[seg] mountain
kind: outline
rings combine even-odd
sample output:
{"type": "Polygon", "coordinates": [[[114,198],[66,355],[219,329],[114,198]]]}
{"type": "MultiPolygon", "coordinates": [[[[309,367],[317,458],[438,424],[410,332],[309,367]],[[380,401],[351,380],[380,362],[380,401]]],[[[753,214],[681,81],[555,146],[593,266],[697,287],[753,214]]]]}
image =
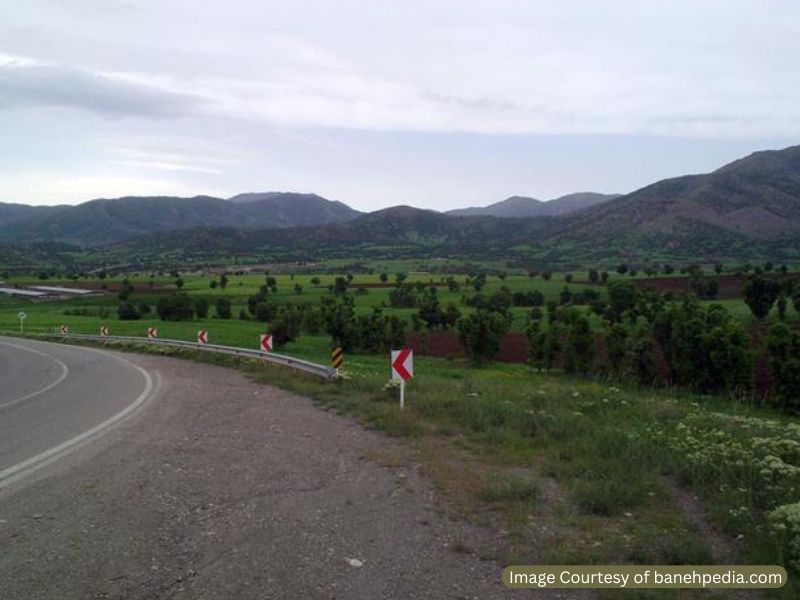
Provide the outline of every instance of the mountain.
{"type": "Polygon", "coordinates": [[[540,200],[528,197],[520,196],[513,196],[504,200],[485,207],[471,207],[460,209],[451,210],[446,213],[452,216],[492,216],[506,218],[521,218],[541,215],[543,210],[544,202],[540,200]]]}
{"type": "Polygon", "coordinates": [[[730,250],[731,244],[744,246],[753,242],[765,243],[775,247],[796,246],[800,231],[800,145],[781,150],[758,152],[724,166],[708,174],[692,175],[663,180],[621,197],[566,217],[561,231],[553,239],[556,244],[564,243],[607,248],[612,241],[618,248],[662,250],[684,253],[697,253],[714,250],[730,250]]]}
{"type": "Polygon", "coordinates": [[[93,245],[122,240],[156,232],[175,231],[206,226],[252,229],[275,228],[343,222],[361,214],[338,202],[333,202],[312,194],[273,193],[269,194],[251,194],[246,202],[241,197],[234,201],[207,196],[198,196],[190,198],[164,197],[126,197],[114,199],[99,199],[72,206],[46,207],[51,210],[0,203],[0,241],[50,241],[54,240],[93,245]]]}
{"type": "Polygon", "coordinates": [[[618,194],[604,194],[589,192],[583,192],[566,195],[549,201],[543,201],[528,197],[520,196],[513,196],[507,199],[485,207],[473,207],[448,211],[449,216],[492,216],[506,218],[527,218],[543,216],[559,216],[576,212],[618,197],[618,194]]]}
{"type": "Polygon", "coordinates": [[[66,207],[62,206],[32,206],[23,204],[11,203],[0,203],[0,225],[10,225],[24,221],[37,216],[41,216],[45,214],[54,214],[66,207]]]}
{"type": "Polygon", "coordinates": [[[228,228],[198,228],[177,232],[152,234],[106,246],[103,250],[122,261],[132,258],[141,263],[157,262],[163,256],[204,261],[234,254],[245,254],[269,260],[277,260],[305,257],[420,257],[473,256],[502,253],[515,244],[525,244],[532,238],[543,237],[551,233],[555,220],[550,218],[520,219],[510,229],[508,219],[493,217],[457,217],[432,211],[403,206],[397,206],[360,216],[348,222],[305,227],[263,230],[247,230],[228,228]]]}
{"type": "Polygon", "coordinates": [[[231,197],[228,201],[238,205],[242,211],[257,214],[270,214],[276,227],[291,227],[343,222],[356,218],[363,213],[353,209],[341,202],[328,200],[316,194],[307,194],[288,192],[269,192],[265,193],[249,193],[241,194],[231,197]]]}

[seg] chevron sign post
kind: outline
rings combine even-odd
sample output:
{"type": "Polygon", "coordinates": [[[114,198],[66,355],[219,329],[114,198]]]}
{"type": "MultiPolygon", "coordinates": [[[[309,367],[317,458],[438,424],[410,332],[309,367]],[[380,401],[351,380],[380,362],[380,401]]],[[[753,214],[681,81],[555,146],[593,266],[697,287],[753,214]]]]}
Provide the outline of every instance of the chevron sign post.
{"type": "Polygon", "coordinates": [[[208,342],[208,335],[207,330],[199,330],[197,336],[197,343],[201,345],[207,344],[208,342]]]}
{"type": "Polygon", "coordinates": [[[260,337],[260,350],[263,352],[272,352],[273,348],[273,336],[270,334],[262,334],[260,337]]]}
{"type": "Polygon", "coordinates": [[[68,334],[69,330],[67,325],[61,325],[60,328],[60,332],[62,336],[68,334]]]}
{"type": "Polygon", "coordinates": [[[391,364],[392,380],[400,380],[400,408],[404,409],[405,382],[413,377],[413,354],[412,349],[391,350],[391,364]]]}
{"type": "Polygon", "coordinates": [[[108,337],[109,333],[109,329],[108,326],[101,326],[100,329],[100,336],[103,337],[108,337]]]}
{"type": "Polygon", "coordinates": [[[158,332],[156,326],[152,326],[147,328],[147,337],[150,338],[157,338],[158,336],[158,332]]]}

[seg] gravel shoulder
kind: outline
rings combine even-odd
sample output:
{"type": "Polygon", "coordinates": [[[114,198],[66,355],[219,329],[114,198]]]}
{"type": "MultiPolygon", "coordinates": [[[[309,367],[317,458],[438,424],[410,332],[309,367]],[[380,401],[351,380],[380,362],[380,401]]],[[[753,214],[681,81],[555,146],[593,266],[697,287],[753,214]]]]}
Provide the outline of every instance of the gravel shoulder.
{"type": "Polygon", "coordinates": [[[368,458],[399,442],[362,428],[354,420],[315,408],[310,400],[253,382],[235,370],[162,357],[125,354],[126,358],[160,377],[159,395],[139,414],[99,440],[0,497],[0,597],[20,599],[157,598],[247,599],[252,598],[519,598],[500,584],[501,565],[458,551],[458,539],[484,535],[465,524],[448,520],[435,509],[433,487],[411,467],[385,467],[368,458]]]}

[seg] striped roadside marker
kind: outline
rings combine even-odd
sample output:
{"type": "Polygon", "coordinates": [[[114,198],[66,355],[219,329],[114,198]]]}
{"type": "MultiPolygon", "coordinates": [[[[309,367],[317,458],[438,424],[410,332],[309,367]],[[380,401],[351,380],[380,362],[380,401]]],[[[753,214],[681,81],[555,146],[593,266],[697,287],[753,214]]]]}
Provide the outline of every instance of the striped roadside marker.
{"type": "Polygon", "coordinates": [[[337,347],[332,350],[331,357],[331,362],[333,367],[337,369],[341,368],[343,361],[343,350],[341,347],[337,347]]]}

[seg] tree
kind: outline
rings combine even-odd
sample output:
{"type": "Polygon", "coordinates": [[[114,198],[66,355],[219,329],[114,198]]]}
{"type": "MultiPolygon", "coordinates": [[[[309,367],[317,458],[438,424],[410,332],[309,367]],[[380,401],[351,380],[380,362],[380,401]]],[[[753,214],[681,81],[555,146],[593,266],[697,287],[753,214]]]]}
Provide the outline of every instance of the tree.
{"type": "Polygon", "coordinates": [[[744,300],[750,309],[753,315],[759,320],[764,319],[768,314],[777,299],[780,289],[779,285],[773,279],[767,279],[759,275],[753,275],[749,280],[742,292],[744,300]]]}
{"type": "Polygon", "coordinates": [[[226,289],[228,282],[228,278],[226,273],[224,273],[220,276],[219,285],[223,290],[226,289]]]}
{"type": "Polygon", "coordinates": [[[177,289],[181,289],[184,285],[184,281],[182,278],[178,277],[174,282],[177,289]]]}
{"type": "Polygon", "coordinates": [[[218,297],[215,303],[215,308],[218,318],[223,319],[230,319],[232,315],[231,301],[225,297],[218,297]]]}
{"type": "Polygon", "coordinates": [[[156,311],[160,319],[166,321],[178,321],[191,320],[194,315],[194,307],[192,301],[188,295],[184,293],[177,292],[160,298],[159,299],[156,307],[156,311]]]}
{"type": "Polygon", "coordinates": [[[564,278],[565,280],[565,282],[570,283],[573,281],[573,274],[571,273],[567,273],[564,278]]]}
{"type": "Polygon", "coordinates": [[[343,348],[344,352],[349,352],[353,350],[357,343],[357,333],[355,325],[355,314],[352,297],[348,296],[344,296],[340,302],[336,302],[328,305],[323,304],[323,316],[325,323],[325,330],[331,337],[332,345],[343,348]]]}
{"type": "Polygon", "coordinates": [[[271,320],[273,316],[273,311],[271,307],[265,300],[256,304],[252,313],[254,317],[258,320],[262,322],[267,322],[271,320]]]}
{"type": "Polygon", "coordinates": [[[121,302],[118,307],[118,318],[121,320],[136,320],[140,319],[141,315],[137,308],[133,304],[129,302],[121,302]]]}
{"type": "Polygon", "coordinates": [[[209,309],[209,301],[205,298],[200,297],[195,299],[194,304],[194,308],[196,315],[198,319],[203,319],[207,318],[209,309]]]}
{"type": "Polygon", "coordinates": [[[319,285],[321,282],[320,278],[316,276],[313,276],[310,281],[312,285],[319,285]]]}
{"type": "Polygon", "coordinates": [[[302,295],[303,291],[303,286],[298,283],[297,282],[294,286],[294,291],[296,295],[302,295]]]}
{"type": "Polygon", "coordinates": [[[591,369],[594,357],[594,339],[589,321],[583,316],[575,314],[571,319],[567,332],[567,338],[564,353],[564,367],[567,372],[571,372],[588,373],[591,369]]]}
{"type": "Polygon", "coordinates": [[[625,263],[623,263],[618,266],[616,270],[617,270],[618,274],[623,275],[628,272],[628,265],[625,263]]]}
{"type": "Polygon", "coordinates": [[[217,280],[211,280],[209,284],[209,285],[211,289],[215,289],[218,287],[218,283],[217,280]]]}
{"type": "Polygon", "coordinates": [[[388,280],[388,274],[384,272],[379,275],[379,279],[382,283],[386,283],[388,280]]]}
{"type": "Polygon", "coordinates": [[[779,405],[786,411],[797,413],[800,409],[800,334],[792,330],[786,325],[782,323],[770,328],[767,339],[767,346],[769,353],[769,369],[774,385],[774,395],[779,405]]]}
{"type": "Polygon", "coordinates": [[[595,283],[597,283],[599,279],[599,274],[597,270],[595,269],[590,269],[588,273],[588,277],[590,282],[595,283]]]}
{"type": "Polygon", "coordinates": [[[637,294],[635,286],[632,281],[614,281],[607,286],[610,308],[614,321],[619,321],[624,311],[631,310],[636,304],[637,294]]]}
{"type": "Polygon", "coordinates": [[[459,337],[471,360],[477,364],[492,360],[499,350],[501,340],[510,327],[510,319],[501,313],[479,310],[474,313],[461,319],[459,323],[459,337]]]}
{"type": "Polygon", "coordinates": [[[296,339],[299,335],[303,320],[302,312],[295,306],[289,305],[279,308],[270,325],[270,330],[277,346],[283,346],[287,343],[296,339]]]}
{"type": "Polygon", "coordinates": [[[120,289],[118,293],[118,299],[124,302],[128,300],[130,296],[134,289],[129,280],[125,278],[122,283],[120,289]]]}
{"type": "Polygon", "coordinates": [[[342,295],[346,294],[348,287],[349,281],[344,277],[339,277],[341,276],[335,278],[333,287],[332,292],[337,295],[342,295]]]}

